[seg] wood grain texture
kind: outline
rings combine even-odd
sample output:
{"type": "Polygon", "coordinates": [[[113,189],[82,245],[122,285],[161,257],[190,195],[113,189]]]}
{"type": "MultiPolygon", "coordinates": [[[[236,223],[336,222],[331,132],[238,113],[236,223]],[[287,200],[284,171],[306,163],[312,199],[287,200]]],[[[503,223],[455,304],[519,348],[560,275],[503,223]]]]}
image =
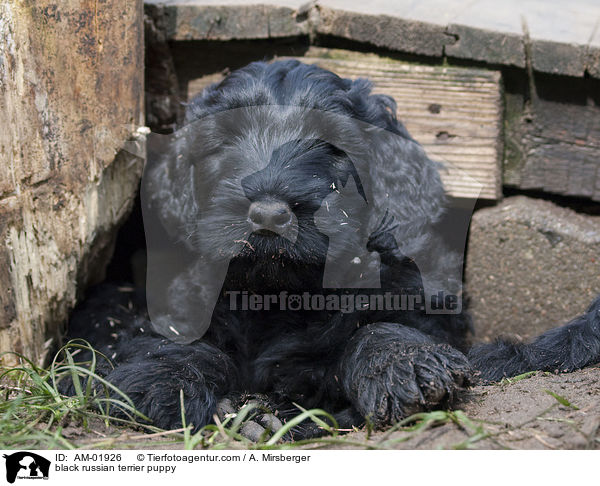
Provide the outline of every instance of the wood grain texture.
{"type": "MultiPolygon", "coordinates": [[[[600,107],[594,102],[571,103],[567,101],[537,97],[528,101],[518,96],[512,96],[507,102],[506,138],[507,146],[505,165],[505,184],[519,188],[538,190],[562,195],[588,198],[600,202],[600,107]]],[[[583,87],[580,92],[584,96],[588,91],[583,87]]]]}
{"type": "Polygon", "coordinates": [[[387,59],[375,55],[317,48],[311,48],[305,57],[297,58],[306,63],[315,64],[332,71],[343,77],[354,79],[361,77],[369,78],[374,83],[374,92],[392,96],[397,104],[397,116],[406,126],[410,133],[425,149],[430,158],[444,163],[447,170],[442,175],[448,193],[453,197],[493,199],[501,199],[502,109],[502,95],[499,72],[479,69],[420,65],[387,59]]]}
{"type": "Polygon", "coordinates": [[[77,292],[88,283],[100,281],[112,249],[116,226],[124,219],[135,198],[142,164],[141,159],[123,149],[126,142],[143,122],[143,61],[142,2],[111,3],[88,1],[60,5],[48,0],[32,2],[0,2],[0,159],[0,347],[0,351],[15,351],[41,363],[44,354],[60,341],[61,328],[76,300],[77,292]]]}

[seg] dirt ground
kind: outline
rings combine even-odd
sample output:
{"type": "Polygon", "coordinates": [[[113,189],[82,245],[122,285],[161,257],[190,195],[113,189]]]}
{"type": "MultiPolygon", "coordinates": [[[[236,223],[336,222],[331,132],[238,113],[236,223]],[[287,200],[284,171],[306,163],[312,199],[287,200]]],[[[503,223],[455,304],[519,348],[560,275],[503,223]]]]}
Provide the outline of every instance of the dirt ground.
{"type": "MultiPolygon", "coordinates": [[[[347,443],[323,444],[310,444],[306,448],[353,449],[368,446],[401,449],[447,449],[458,448],[493,449],[600,449],[600,367],[594,367],[569,374],[557,375],[539,372],[517,381],[485,386],[477,386],[465,391],[460,402],[455,405],[453,413],[449,414],[454,420],[446,418],[416,430],[380,431],[369,435],[363,430],[338,437],[347,443]]],[[[89,430],[84,430],[80,427],[66,427],[64,433],[74,444],[83,447],[151,449],[182,449],[185,445],[180,441],[169,441],[169,434],[149,435],[142,432],[111,427],[107,428],[100,422],[89,430]]],[[[230,443],[226,448],[239,448],[240,444],[230,443]]]]}
{"type": "MultiPolygon", "coordinates": [[[[396,432],[389,434],[388,439],[400,440],[392,447],[407,449],[425,449],[465,447],[481,449],[583,449],[587,448],[600,449],[600,367],[593,367],[569,374],[558,375],[538,373],[516,382],[474,387],[465,393],[462,402],[456,405],[456,409],[462,410],[472,423],[467,425],[450,422],[418,433],[396,432]]],[[[378,442],[386,432],[372,435],[371,441],[378,442]]]]}

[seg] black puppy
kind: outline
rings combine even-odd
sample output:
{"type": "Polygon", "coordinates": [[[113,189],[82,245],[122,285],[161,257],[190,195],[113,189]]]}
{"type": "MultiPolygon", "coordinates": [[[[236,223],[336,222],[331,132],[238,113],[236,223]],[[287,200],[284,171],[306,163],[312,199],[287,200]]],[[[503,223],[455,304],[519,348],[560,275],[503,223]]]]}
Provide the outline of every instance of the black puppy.
{"type": "Polygon", "coordinates": [[[185,129],[150,162],[145,174],[144,202],[175,243],[175,255],[187,255],[170,276],[149,270],[148,301],[152,325],[127,293],[102,288],[72,317],[70,336],[85,338],[114,361],[115,368],[103,370],[107,379],[129,395],[140,410],[162,428],[180,427],[179,393],[183,390],[188,422],[200,427],[211,421],[219,399],[247,392],[264,394],[284,416],[294,405],[327,409],[345,426],[361,424],[367,417],[377,425],[387,424],[417,411],[443,404],[468,382],[474,370],[487,381],[535,369],[569,371],[600,360],[600,299],[581,317],[565,327],[552,330],[529,344],[494,343],[469,349],[470,321],[459,305],[434,314],[428,306],[432,295],[459,296],[461,257],[447,247],[437,225],[444,214],[445,196],[438,169],[395,117],[395,104],[390,97],[371,94],[368,81],[342,79],[330,72],[294,61],[253,63],[206,90],[188,105],[185,129]],[[353,306],[344,309],[338,304],[352,301],[353,306]]]}

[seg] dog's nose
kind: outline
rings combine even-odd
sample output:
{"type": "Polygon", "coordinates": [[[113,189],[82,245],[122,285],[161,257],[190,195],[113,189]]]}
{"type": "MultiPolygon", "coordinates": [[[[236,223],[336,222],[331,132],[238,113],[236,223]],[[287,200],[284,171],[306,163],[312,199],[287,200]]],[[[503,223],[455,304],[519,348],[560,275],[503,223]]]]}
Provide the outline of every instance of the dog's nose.
{"type": "Polygon", "coordinates": [[[290,208],[286,203],[279,201],[264,200],[262,201],[256,201],[251,204],[249,209],[248,218],[252,226],[253,232],[270,231],[275,233],[279,233],[285,229],[292,221],[292,212],[290,208]]]}

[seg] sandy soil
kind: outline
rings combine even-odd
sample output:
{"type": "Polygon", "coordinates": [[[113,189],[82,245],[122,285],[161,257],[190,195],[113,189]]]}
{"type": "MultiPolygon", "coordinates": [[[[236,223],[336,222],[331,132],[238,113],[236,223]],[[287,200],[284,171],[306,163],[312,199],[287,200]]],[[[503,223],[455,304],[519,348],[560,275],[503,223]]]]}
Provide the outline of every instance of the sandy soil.
{"type": "MultiPolygon", "coordinates": [[[[557,375],[538,373],[515,382],[473,387],[465,392],[454,410],[463,411],[449,415],[456,420],[445,419],[418,430],[382,431],[368,435],[364,430],[343,435],[349,445],[335,444],[326,447],[335,449],[356,448],[350,443],[365,443],[375,447],[406,449],[466,448],[485,449],[582,449],[587,448],[600,449],[600,367],[594,367],[569,374],[557,375]]],[[[69,426],[65,428],[64,435],[75,444],[85,447],[150,448],[183,449],[183,442],[169,442],[169,435],[149,435],[142,432],[111,427],[107,428],[100,422],[85,430],[81,427],[69,426]]]]}
{"type": "MultiPolygon", "coordinates": [[[[567,449],[600,448],[600,367],[595,367],[564,375],[554,375],[539,373],[516,382],[474,387],[465,393],[462,402],[455,407],[462,410],[472,423],[447,423],[418,433],[396,432],[386,438],[400,441],[395,444],[387,443],[396,448],[421,449],[467,447],[483,449],[567,449]]],[[[376,443],[384,438],[385,433],[376,433],[369,440],[376,443]]]]}

